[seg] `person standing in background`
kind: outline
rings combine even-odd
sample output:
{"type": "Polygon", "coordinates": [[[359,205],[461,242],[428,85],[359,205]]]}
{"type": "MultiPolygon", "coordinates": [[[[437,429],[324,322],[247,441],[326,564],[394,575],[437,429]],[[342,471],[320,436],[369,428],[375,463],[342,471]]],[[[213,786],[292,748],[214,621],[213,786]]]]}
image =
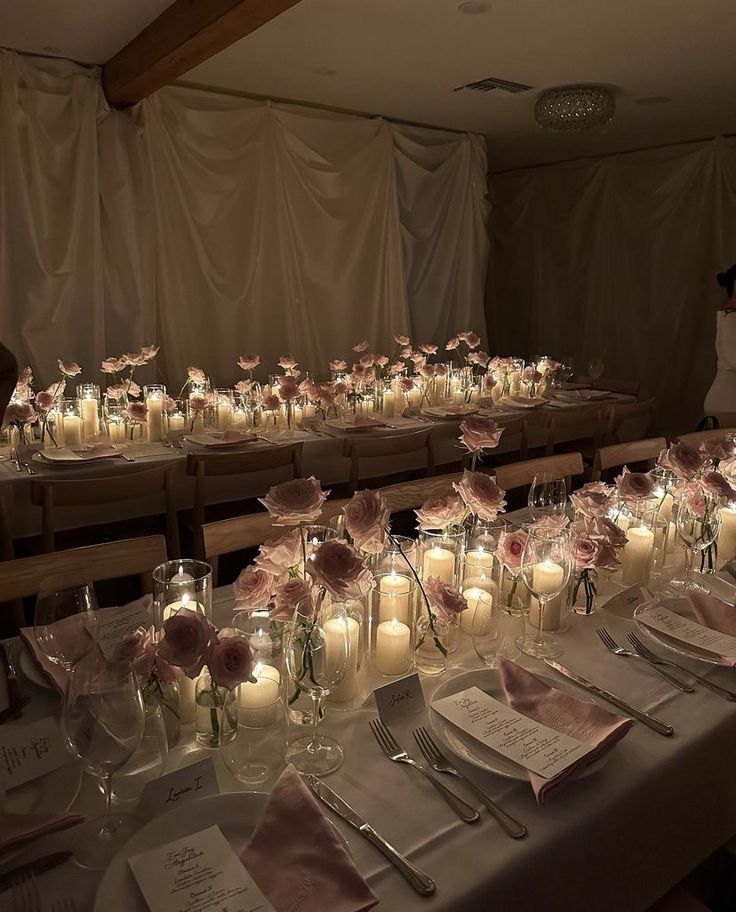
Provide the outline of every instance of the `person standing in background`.
{"type": "Polygon", "coordinates": [[[12,352],[5,347],[0,342],[0,418],[3,415],[15,388],[18,377],[18,371],[16,359],[12,352]]]}
{"type": "Polygon", "coordinates": [[[727,270],[717,275],[718,284],[725,289],[727,298],[724,308],[717,311],[716,322],[716,339],[717,371],[716,376],[705,398],[704,407],[705,416],[715,416],[723,428],[736,427],[736,312],[736,263],[727,270]]]}

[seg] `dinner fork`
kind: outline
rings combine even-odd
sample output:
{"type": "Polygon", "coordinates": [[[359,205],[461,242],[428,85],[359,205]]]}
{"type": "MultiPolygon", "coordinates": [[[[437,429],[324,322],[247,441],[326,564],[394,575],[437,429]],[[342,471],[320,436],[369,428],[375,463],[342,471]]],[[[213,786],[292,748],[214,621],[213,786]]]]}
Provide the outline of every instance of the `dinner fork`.
{"type": "Polygon", "coordinates": [[[436,743],[430,734],[424,727],[420,727],[412,733],[423,755],[435,771],[453,776],[465,782],[477,795],[494,818],[508,835],[515,839],[523,838],[528,832],[526,827],[513,818],[502,809],[471,780],[463,775],[446,757],[439,749],[436,743]]]}
{"type": "Polygon", "coordinates": [[[424,767],[411,757],[396,741],[387,726],[379,720],[372,720],[370,724],[371,730],[383,752],[392,761],[409,765],[418,770],[435,788],[447,803],[465,823],[475,823],[480,819],[477,811],[470,805],[434,778],[424,767]]]}
{"type": "Polygon", "coordinates": [[[628,636],[629,641],[636,650],[644,656],[648,657],[650,661],[656,665],[661,664],[665,664],[678,669],[692,678],[704,687],[722,698],[732,702],[736,701],[736,693],[728,690],[710,681],[706,678],[696,673],[685,667],[663,658],[649,650],[647,646],[633,633],[629,633],[628,636]]]}
{"type": "Polygon", "coordinates": [[[27,872],[20,874],[14,879],[11,890],[13,904],[12,908],[13,912],[40,912],[40,897],[35,877],[32,872],[27,872]]]}
{"type": "Polygon", "coordinates": [[[684,693],[694,693],[694,687],[684,684],[676,678],[656,666],[654,662],[638,651],[633,651],[627,650],[617,644],[605,627],[599,627],[596,632],[606,648],[611,652],[617,655],[636,658],[644,662],[654,671],[669,683],[684,693]]]}
{"type": "Polygon", "coordinates": [[[16,449],[16,456],[18,471],[26,471],[28,475],[36,475],[39,473],[28,462],[21,458],[20,454],[16,449]]]}

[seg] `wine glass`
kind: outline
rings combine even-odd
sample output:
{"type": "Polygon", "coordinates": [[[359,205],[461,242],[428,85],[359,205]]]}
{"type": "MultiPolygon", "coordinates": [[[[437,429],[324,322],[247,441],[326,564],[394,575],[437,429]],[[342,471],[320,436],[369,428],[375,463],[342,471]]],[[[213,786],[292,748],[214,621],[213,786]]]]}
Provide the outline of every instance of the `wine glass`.
{"type": "Polygon", "coordinates": [[[129,664],[107,664],[99,654],[90,654],[70,669],[62,705],[61,726],[67,749],[82,762],[85,770],[98,778],[105,796],[106,808],[104,816],[92,821],[79,831],[75,859],[81,866],[95,870],[104,870],[112,858],[138,825],[134,818],[111,813],[112,786],[111,778],[134,754],[142,738],[144,729],[144,709],[137,676],[129,664]]]}
{"type": "Polygon", "coordinates": [[[591,379],[595,381],[600,379],[602,377],[604,370],[604,361],[601,355],[592,357],[588,363],[588,373],[591,379]]]}
{"type": "Polygon", "coordinates": [[[531,518],[536,520],[546,516],[565,516],[568,500],[567,490],[564,478],[552,478],[548,475],[535,475],[529,490],[528,501],[528,507],[531,518]]]}
{"type": "Polygon", "coordinates": [[[554,530],[532,526],[528,530],[528,536],[521,557],[521,575],[530,592],[538,601],[537,618],[533,618],[534,610],[530,611],[530,632],[517,638],[517,647],[526,654],[538,658],[549,658],[559,656],[563,650],[557,639],[544,633],[544,616],[552,601],[562,594],[569,582],[573,567],[573,559],[570,533],[568,529],[554,530]],[[536,620],[536,630],[531,633],[532,621],[536,620]]]}
{"type": "Polygon", "coordinates": [[[350,645],[347,618],[343,611],[335,609],[328,613],[319,598],[316,602],[310,596],[298,604],[288,629],[286,649],[286,668],[296,687],[312,699],[312,732],[291,742],[287,747],[286,758],[302,773],[323,776],[333,772],[340,767],[343,757],[342,746],[333,739],[318,733],[321,701],[334,690],[344,677],[348,661],[350,645]]]}
{"type": "Polygon", "coordinates": [[[563,379],[563,386],[572,379],[575,369],[573,357],[568,355],[563,358],[560,364],[560,373],[563,379]]]}
{"type": "Polygon", "coordinates": [[[686,551],[685,569],[683,577],[671,580],[671,585],[678,589],[694,592],[708,592],[709,590],[696,582],[694,578],[694,565],[696,554],[705,550],[717,539],[721,526],[721,515],[717,499],[704,492],[692,498],[686,493],[682,495],[677,505],[676,527],[679,538],[683,541],[686,551]]]}
{"type": "Polygon", "coordinates": [[[43,580],[39,590],[34,611],[34,631],[38,645],[52,663],[59,665],[68,671],[79,659],[94,647],[93,632],[95,614],[99,607],[93,585],[85,585],[69,589],[63,588],[56,579],[43,580]]]}

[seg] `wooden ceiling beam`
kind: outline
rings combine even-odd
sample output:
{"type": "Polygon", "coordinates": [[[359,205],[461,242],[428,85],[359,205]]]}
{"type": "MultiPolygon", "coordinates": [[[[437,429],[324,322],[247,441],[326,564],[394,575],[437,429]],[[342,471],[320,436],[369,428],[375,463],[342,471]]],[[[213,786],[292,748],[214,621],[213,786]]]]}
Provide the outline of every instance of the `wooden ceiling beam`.
{"type": "Polygon", "coordinates": [[[110,105],[121,106],[134,104],[257,29],[301,0],[176,0],[102,67],[102,83],[110,105]]]}

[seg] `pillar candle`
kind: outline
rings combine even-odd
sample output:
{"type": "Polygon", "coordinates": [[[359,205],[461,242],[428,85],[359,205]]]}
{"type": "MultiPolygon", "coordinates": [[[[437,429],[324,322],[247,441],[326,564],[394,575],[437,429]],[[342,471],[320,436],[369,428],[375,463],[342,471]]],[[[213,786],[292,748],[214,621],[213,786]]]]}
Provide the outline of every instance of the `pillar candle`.
{"type": "Polygon", "coordinates": [[[395,413],[395,404],[396,400],[394,392],[391,390],[386,390],[383,395],[383,414],[387,417],[392,417],[395,413]]]}
{"type": "Polygon", "coordinates": [[[463,404],[465,400],[465,395],[463,389],[456,389],[453,393],[452,399],[455,404],[463,404]]]}
{"type": "Polygon", "coordinates": [[[494,385],[491,390],[491,398],[494,404],[497,404],[502,397],[503,393],[503,386],[502,382],[498,381],[494,385]]]}
{"type": "Polygon", "coordinates": [[[80,408],[82,424],[82,432],[85,439],[94,439],[99,437],[99,412],[97,399],[93,398],[84,398],[80,400],[80,408]]]}
{"type": "Polygon", "coordinates": [[[228,400],[218,401],[217,410],[217,425],[219,430],[224,430],[230,427],[233,421],[233,406],[228,400]]]}
{"type": "Polygon", "coordinates": [[[384,675],[402,675],[408,670],[410,655],[410,629],[408,625],[395,618],[383,622],[378,625],[376,633],[376,642],[374,663],[377,670],[384,675]]]}
{"type": "Polygon", "coordinates": [[[272,666],[258,663],[253,670],[253,675],[256,679],[255,683],[246,682],[239,686],[238,703],[238,720],[248,727],[265,727],[275,722],[278,717],[279,707],[280,675],[277,669],[272,666]]]}
{"type": "Polygon", "coordinates": [[[492,553],[482,548],[477,548],[466,552],[465,557],[466,566],[492,571],[494,558],[492,553]]]}
{"type": "Polygon", "coordinates": [[[408,391],[407,397],[409,406],[412,407],[419,407],[421,403],[421,391],[417,388],[413,388],[408,391]]]}
{"type": "Polygon", "coordinates": [[[231,427],[241,429],[248,426],[248,417],[246,411],[241,408],[235,408],[232,415],[231,427]]]}
{"type": "MultiPolygon", "coordinates": [[[[533,570],[531,590],[543,594],[559,593],[545,603],[543,623],[543,630],[557,630],[560,625],[563,596],[559,590],[564,578],[564,570],[559,564],[549,559],[537,563],[533,570]]],[[[530,607],[530,623],[534,626],[538,626],[540,607],[539,600],[533,596],[530,607]]]]}
{"type": "Polygon", "coordinates": [[[394,618],[406,624],[409,620],[409,595],[411,587],[411,581],[404,575],[393,572],[380,578],[379,587],[379,621],[383,622],[394,618]]]}
{"type": "Polygon", "coordinates": [[[75,415],[65,415],[63,420],[64,432],[64,439],[67,446],[73,447],[82,445],[82,422],[81,418],[75,415]]]}
{"type": "Polygon", "coordinates": [[[147,436],[149,441],[153,442],[157,442],[162,439],[164,430],[163,409],[163,399],[159,396],[152,396],[146,399],[146,404],[148,409],[147,424],[147,436]]]}
{"type": "Polygon", "coordinates": [[[730,560],[736,557],[736,506],[732,505],[721,507],[721,518],[722,524],[718,539],[718,561],[719,567],[723,565],[730,560]]]}
{"type": "Polygon", "coordinates": [[[423,557],[423,579],[427,580],[431,577],[437,577],[443,580],[450,585],[454,584],[455,564],[455,553],[447,548],[443,548],[438,545],[434,545],[426,550],[423,557]]]}
{"type": "Polygon", "coordinates": [[[627,529],[627,543],[624,548],[622,559],[622,578],[625,586],[638,585],[648,586],[653,552],[654,536],[653,532],[644,526],[633,526],[627,529]]]}
{"type": "Polygon", "coordinates": [[[358,658],[360,627],[357,621],[349,617],[336,617],[324,622],[324,630],[326,642],[326,659],[328,666],[336,664],[335,656],[342,656],[341,642],[344,637],[344,625],[347,625],[349,646],[347,663],[344,676],[342,680],[327,697],[329,702],[338,703],[345,703],[355,699],[358,691],[357,683],[358,658]]]}
{"type": "Polygon", "coordinates": [[[108,438],[109,443],[114,445],[124,443],[126,438],[125,422],[121,421],[110,421],[107,426],[108,438]]]}
{"type": "Polygon", "coordinates": [[[183,431],[185,428],[185,420],[184,415],[180,414],[172,414],[169,418],[169,431],[183,431]]]}
{"type": "Polygon", "coordinates": [[[495,593],[488,588],[484,588],[480,586],[470,586],[469,588],[465,588],[462,593],[468,603],[468,608],[460,613],[461,630],[471,635],[476,612],[479,604],[482,600],[484,607],[490,607],[487,598],[492,603],[495,593]]]}

